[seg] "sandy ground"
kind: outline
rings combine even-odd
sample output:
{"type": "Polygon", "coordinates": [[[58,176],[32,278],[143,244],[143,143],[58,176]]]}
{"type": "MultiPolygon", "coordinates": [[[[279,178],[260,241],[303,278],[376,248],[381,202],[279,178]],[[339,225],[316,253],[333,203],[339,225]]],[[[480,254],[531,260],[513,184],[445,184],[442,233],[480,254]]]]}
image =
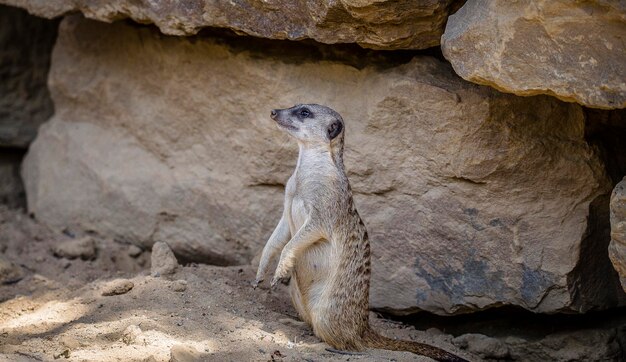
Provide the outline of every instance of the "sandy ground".
{"type": "MultiPolygon", "coordinates": [[[[0,286],[0,361],[192,361],[196,360],[219,361],[427,361],[431,359],[403,352],[372,350],[357,355],[344,355],[326,351],[327,346],[314,336],[310,328],[300,321],[290,303],[285,285],[270,291],[266,285],[255,290],[249,286],[254,274],[253,266],[219,267],[194,264],[180,267],[172,276],[155,276],[150,274],[150,253],[130,245],[97,237],[52,232],[21,213],[0,207],[0,275],[5,283],[0,286]],[[64,250],[57,247],[78,240],[88,240],[77,250],[64,250]]],[[[436,330],[422,331],[372,315],[372,323],[376,329],[387,336],[420,341],[436,345],[473,360],[480,360],[451,344],[452,337],[436,330]]]]}

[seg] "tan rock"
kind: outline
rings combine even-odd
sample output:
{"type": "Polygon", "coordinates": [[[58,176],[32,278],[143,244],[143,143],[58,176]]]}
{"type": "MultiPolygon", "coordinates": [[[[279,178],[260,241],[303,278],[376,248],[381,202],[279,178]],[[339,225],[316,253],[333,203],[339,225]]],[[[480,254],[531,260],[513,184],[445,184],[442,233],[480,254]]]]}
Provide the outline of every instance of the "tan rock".
{"type": "Polygon", "coordinates": [[[441,43],[444,56],[451,62],[456,72],[465,79],[480,84],[488,85],[505,92],[523,95],[549,94],[569,102],[576,102],[589,107],[608,109],[626,108],[626,2],[607,0],[581,1],[555,0],[523,0],[519,1],[499,0],[469,0],[459,11],[449,17],[441,43]]]}
{"type": "Polygon", "coordinates": [[[626,177],[621,182],[617,184],[612,193],[610,204],[611,242],[609,246],[609,256],[615,269],[619,275],[622,287],[626,292],[626,177]]]}
{"type": "Polygon", "coordinates": [[[70,259],[80,258],[84,260],[92,260],[96,258],[97,254],[97,249],[95,241],[92,237],[86,236],[81,238],[64,241],[59,243],[54,246],[52,251],[55,256],[70,259]]]}
{"type": "Polygon", "coordinates": [[[107,283],[103,288],[101,294],[104,296],[111,296],[125,294],[130,291],[134,287],[134,283],[132,281],[125,279],[117,279],[107,283]]]}
{"type": "Polygon", "coordinates": [[[109,22],[129,17],[140,23],[154,23],[163,33],[173,35],[193,35],[205,27],[229,28],[236,32],[264,38],[298,40],[310,38],[323,43],[357,43],[366,48],[389,49],[422,49],[438,46],[448,13],[458,8],[458,3],[453,0],[416,0],[407,3],[389,0],[344,0],[329,2],[309,0],[272,0],[268,1],[248,0],[236,2],[207,0],[168,1],[94,0],[0,0],[3,3],[24,8],[36,15],[51,18],[75,11],[81,12],[88,18],[109,22]]]}
{"type": "Polygon", "coordinates": [[[145,338],[143,338],[143,332],[139,326],[135,325],[130,325],[122,332],[122,342],[126,344],[126,345],[137,344],[145,341],[145,338]]]}
{"type": "Polygon", "coordinates": [[[416,57],[406,64],[370,63],[364,67],[306,56],[315,50],[296,44],[281,44],[285,49],[278,57],[261,50],[241,50],[240,39],[203,37],[192,40],[165,37],[148,28],[138,28],[119,23],[110,26],[72,16],[63,21],[54,54],[50,81],[56,112],[31,147],[23,168],[30,212],[52,227],[84,228],[149,247],[156,241],[165,241],[177,254],[187,259],[222,264],[248,263],[260,250],[280,217],[284,184],[295,166],[297,146],[270,121],[269,110],[309,102],[325,103],[340,112],[346,121],[346,165],[361,215],[370,231],[373,255],[372,306],[400,313],[419,309],[444,314],[483,309],[491,306],[514,305],[538,312],[579,311],[613,305],[606,296],[612,289],[603,290],[584,299],[577,293],[590,282],[572,277],[581,261],[580,249],[587,235],[591,201],[607,195],[611,187],[600,160],[584,139],[584,113],[580,106],[561,102],[551,97],[516,97],[463,81],[445,63],[429,57],[416,57]]]}
{"type": "Polygon", "coordinates": [[[157,242],[152,246],[151,263],[151,272],[153,276],[162,276],[170,275],[175,273],[178,267],[178,263],[176,258],[173,252],[170,248],[167,243],[163,242],[157,242]]]}
{"type": "Polygon", "coordinates": [[[171,347],[170,354],[170,362],[201,362],[209,359],[209,356],[205,354],[198,351],[195,347],[186,345],[177,344],[171,347]]]}

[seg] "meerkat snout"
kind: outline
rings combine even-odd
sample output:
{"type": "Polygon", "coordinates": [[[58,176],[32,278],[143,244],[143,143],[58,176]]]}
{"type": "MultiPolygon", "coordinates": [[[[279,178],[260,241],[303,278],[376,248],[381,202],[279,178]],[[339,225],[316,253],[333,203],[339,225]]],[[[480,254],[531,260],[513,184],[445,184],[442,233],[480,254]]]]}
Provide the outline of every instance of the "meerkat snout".
{"type": "Polygon", "coordinates": [[[278,125],[282,129],[294,137],[299,141],[309,143],[331,143],[341,135],[343,134],[343,120],[339,114],[330,108],[316,104],[299,104],[290,108],[282,109],[275,109],[271,111],[270,116],[278,125]]]}

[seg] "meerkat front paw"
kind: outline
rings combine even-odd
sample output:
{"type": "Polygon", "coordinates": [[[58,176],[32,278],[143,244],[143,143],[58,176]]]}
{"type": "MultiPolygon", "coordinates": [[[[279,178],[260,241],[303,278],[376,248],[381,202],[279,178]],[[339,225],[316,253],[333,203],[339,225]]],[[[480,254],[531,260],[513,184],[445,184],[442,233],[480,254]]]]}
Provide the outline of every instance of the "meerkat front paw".
{"type": "Polygon", "coordinates": [[[278,268],[274,275],[270,283],[271,287],[274,287],[280,282],[284,284],[288,284],[290,279],[290,271],[286,269],[282,268],[279,270],[278,268]]]}

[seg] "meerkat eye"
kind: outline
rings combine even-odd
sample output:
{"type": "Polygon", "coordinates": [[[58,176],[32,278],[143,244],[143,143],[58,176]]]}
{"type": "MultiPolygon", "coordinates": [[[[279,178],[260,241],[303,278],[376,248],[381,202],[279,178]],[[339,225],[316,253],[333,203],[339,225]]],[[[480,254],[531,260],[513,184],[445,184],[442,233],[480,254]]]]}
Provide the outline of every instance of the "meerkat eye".
{"type": "Polygon", "coordinates": [[[304,108],[302,109],[301,109],[299,113],[301,117],[305,118],[309,116],[310,115],[310,111],[308,109],[304,108]]]}

